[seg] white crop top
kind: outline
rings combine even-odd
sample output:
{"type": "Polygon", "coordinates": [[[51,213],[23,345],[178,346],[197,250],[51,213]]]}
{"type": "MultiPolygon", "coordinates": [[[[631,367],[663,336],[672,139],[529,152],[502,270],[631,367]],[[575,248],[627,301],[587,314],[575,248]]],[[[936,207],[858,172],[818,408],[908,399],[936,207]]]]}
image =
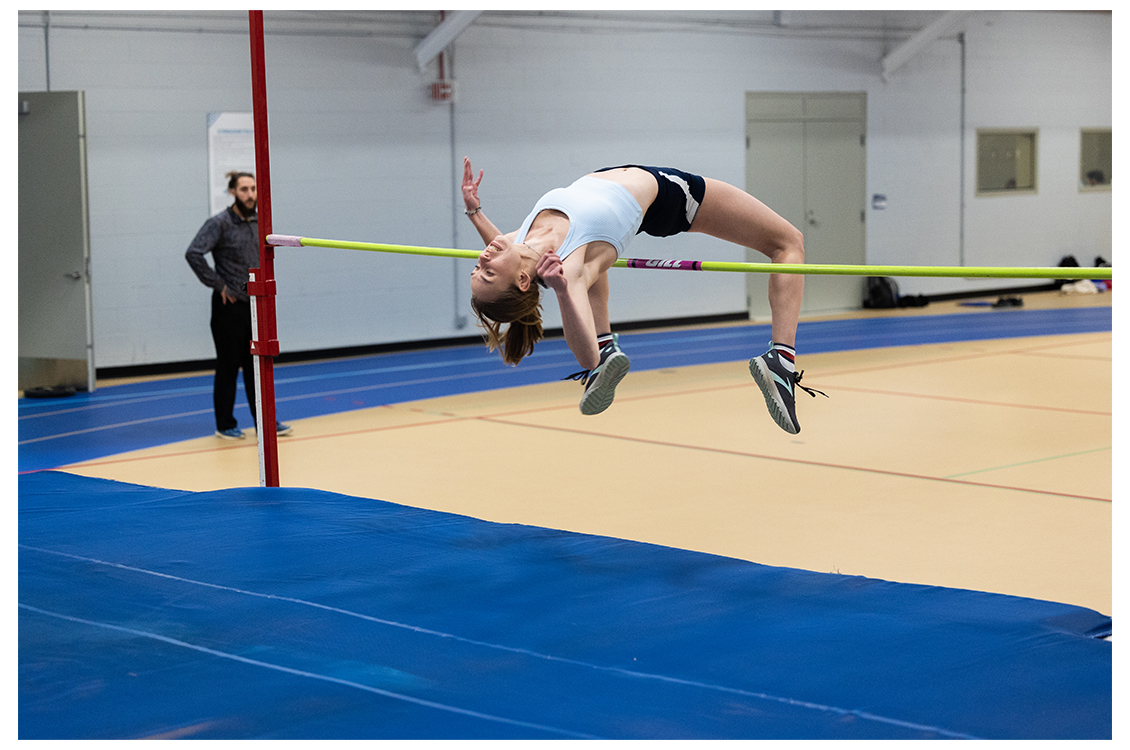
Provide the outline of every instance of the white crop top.
{"type": "Polygon", "coordinates": [[[563,212],[570,221],[569,230],[557,253],[563,261],[577,247],[593,241],[603,241],[611,244],[619,256],[637,232],[643,219],[643,210],[631,193],[621,184],[586,174],[568,187],[551,190],[540,199],[524,221],[516,236],[516,243],[524,242],[532,222],[541,211],[551,209],[563,212]]]}

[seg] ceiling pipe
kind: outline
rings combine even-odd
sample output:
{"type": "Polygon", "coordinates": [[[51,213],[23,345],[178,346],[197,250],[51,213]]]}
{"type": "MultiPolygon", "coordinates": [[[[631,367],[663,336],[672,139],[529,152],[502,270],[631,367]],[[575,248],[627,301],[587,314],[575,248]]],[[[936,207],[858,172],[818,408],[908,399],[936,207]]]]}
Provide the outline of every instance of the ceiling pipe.
{"type": "Polygon", "coordinates": [[[415,50],[418,66],[422,71],[481,15],[483,11],[454,11],[449,15],[418,44],[415,50]]]}
{"type": "Polygon", "coordinates": [[[938,39],[956,30],[974,11],[949,11],[928,25],[882,59],[882,77],[884,81],[888,80],[893,72],[922,52],[925,48],[938,39]]]}

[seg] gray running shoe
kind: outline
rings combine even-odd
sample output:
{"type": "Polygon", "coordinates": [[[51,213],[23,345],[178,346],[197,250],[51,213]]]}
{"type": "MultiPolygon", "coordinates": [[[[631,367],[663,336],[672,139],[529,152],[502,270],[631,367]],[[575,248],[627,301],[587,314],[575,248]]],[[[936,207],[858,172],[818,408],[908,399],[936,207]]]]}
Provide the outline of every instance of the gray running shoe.
{"type": "Polygon", "coordinates": [[[602,412],[610,406],[614,398],[615,388],[627,373],[630,367],[629,358],[623,353],[618,344],[618,334],[613,334],[613,340],[600,349],[600,361],[595,369],[578,372],[564,379],[582,380],[585,386],[585,391],[580,403],[581,414],[594,415],[602,412]]]}

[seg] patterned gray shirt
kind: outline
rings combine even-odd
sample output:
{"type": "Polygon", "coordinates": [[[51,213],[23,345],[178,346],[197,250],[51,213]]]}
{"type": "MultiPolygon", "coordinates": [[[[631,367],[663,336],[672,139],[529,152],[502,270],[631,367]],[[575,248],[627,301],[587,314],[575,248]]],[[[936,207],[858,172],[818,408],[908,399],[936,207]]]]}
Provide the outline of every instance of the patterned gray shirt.
{"type": "Polygon", "coordinates": [[[241,300],[249,300],[246,290],[249,269],[259,265],[259,247],[257,213],[245,220],[233,207],[229,207],[206,221],[186,251],[186,260],[202,283],[218,292],[226,286],[229,294],[241,300]],[[214,270],[205,259],[204,255],[211,252],[213,257],[214,270]]]}

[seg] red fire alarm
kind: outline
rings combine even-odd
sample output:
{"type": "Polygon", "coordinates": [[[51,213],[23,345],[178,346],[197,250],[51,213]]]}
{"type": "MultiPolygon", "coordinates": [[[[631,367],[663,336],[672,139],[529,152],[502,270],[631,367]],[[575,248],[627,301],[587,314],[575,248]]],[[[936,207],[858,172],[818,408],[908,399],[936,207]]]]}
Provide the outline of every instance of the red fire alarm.
{"type": "Polygon", "coordinates": [[[454,88],[452,81],[442,80],[431,83],[431,97],[433,101],[442,102],[447,102],[453,100],[454,88]]]}

